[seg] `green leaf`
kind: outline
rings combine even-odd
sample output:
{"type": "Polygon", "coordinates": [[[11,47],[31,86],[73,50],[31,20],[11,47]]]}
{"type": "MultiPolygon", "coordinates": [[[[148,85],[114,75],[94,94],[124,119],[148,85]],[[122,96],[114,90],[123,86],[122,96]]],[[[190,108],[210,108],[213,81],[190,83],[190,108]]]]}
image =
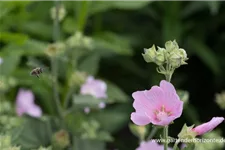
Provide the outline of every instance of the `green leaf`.
{"type": "Polygon", "coordinates": [[[211,70],[215,75],[217,75],[221,73],[220,65],[216,55],[210,48],[201,41],[197,39],[191,38],[189,40],[189,44],[192,48],[193,49],[193,53],[195,53],[211,70]]]}
{"type": "Polygon", "coordinates": [[[79,70],[86,72],[91,75],[95,75],[98,71],[99,66],[100,56],[98,53],[90,53],[89,55],[82,59],[82,60],[79,64],[78,69],[79,67],[79,70]]]}
{"type": "Polygon", "coordinates": [[[99,13],[107,11],[111,9],[119,9],[130,10],[139,9],[148,5],[151,1],[94,1],[96,2],[92,2],[90,9],[90,14],[92,14],[92,15],[96,13],[99,13]]]}
{"type": "Polygon", "coordinates": [[[104,142],[96,140],[88,140],[80,139],[76,137],[74,137],[72,150],[105,150],[105,146],[104,142]]]}
{"type": "Polygon", "coordinates": [[[7,76],[13,73],[13,72],[17,67],[20,61],[20,58],[21,54],[17,52],[15,53],[13,54],[15,55],[5,56],[3,57],[4,61],[1,65],[0,73],[1,75],[5,75],[7,76]]]}
{"type": "Polygon", "coordinates": [[[66,17],[64,21],[63,20],[62,29],[67,33],[71,33],[71,34],[75,32],[76,30],[76,22],[74,18],[72,17],[66,17]]]}
{"type": "Polygon", "coordinates": [[[130,113],[129,112],[131,111],[129,106],[127,104],[123,105],[116,106],[106,109],[102,110],[105,112],[93,112],[89,114],[94,117],[100,124],[103,129],[110,132],[115,132],[119,130],[125,126],[128,122],[130,117],[130,113]]]}
{"type": "Polygon", "coordinates": [[[42,145],[42,146],[46,146],[51,143],[50,142],[52,134],[52,131],[50,121],[48,118],[39,118],[41,119],[36,118],[32,118],[28,116],[27,116],[23,119],[25,119],[24,123],[19,130],[22,128],[22,132],[20,131],[18,136],[13,142],[14,144],[21,145],[23,149],[28,150],[37,148],[42,145]]]}
{"type": "Polygon", "coordinates": [[[85,107],[98,108],[98,104],[103,101],[100,99],[94,98],[93,96],[89,95],[74,95],[73,98],[73,102],[75,107],[81,108],[83,109],[85,107]]]}
{"type": "Polygon", "coordinates": [[[120,36],[116,34],[108,32],[105,32],[94,38],[95,43],[96,45],[96,49],[103,49],[105,51],[113,52],[118,54],[125,55],[132,55],[132,50],[130,40],[129,42],[128,38],[120,36]]]}
{"type": "Polygon", "coordinates": [[[27,41],[25,40],[28,40],[28,36],[24,34],[18,33],[2,32],[0,34],[0,41],[7,43],[15,43],[19,45],[23,44],[27,41]]]}
{"type": "Polygon", "coordinates": [[[107,82],[107,93],[109,100],[109,101],[113,102],[117,102],[122,103],[127,102],[128,98],[128,96],[116,85],[108,81],[107,82]]]}
{"type": "Polygon", "coordinates": [[[142,8],[146,6],[153,1],[113,1],[113,4],[114,8],[122,9],[126,9],[130,10],[129,9],[133,10],[134,9],[138,9],[142,8]]]}

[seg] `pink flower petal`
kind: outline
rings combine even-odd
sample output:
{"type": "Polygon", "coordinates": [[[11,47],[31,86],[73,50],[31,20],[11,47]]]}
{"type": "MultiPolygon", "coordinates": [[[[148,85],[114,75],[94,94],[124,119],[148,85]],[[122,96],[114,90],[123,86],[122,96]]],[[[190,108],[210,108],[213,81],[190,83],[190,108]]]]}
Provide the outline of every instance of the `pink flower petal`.
{"type": "Polygon", "coordinates": [[[83,95],[91,95],[97,98],[107,98],[107,93],[106,95],[107,87],[106,83],[100,80],[95,80],[94,77],[90,76],[89,76],[86,81],[81,87],[80,92],[83,95]]]}
{"type": "MultiPolygon", "coordinates": [[[[159,145],[155,140],[151,140],[146,142],[144,140],[136,150],[163,150],[164,149],[163,145],[159,145]]],[[[168,150],[172,150],[173,149],[168,147],[168,150]]]]}
{"type": "Polygon", "coordinates": [[[16,100],[16,112],[18,116],[22,116],[23,114],[27,114],[34,117],[40,117],[42,114],[41,108],[34,103],[34,96],[32,92],[33,91],[28,90],[20,89],[17,95],[16,100]]]}
{"type": "Polygon", "coordinates": [[[131,120],[137,125],[146,125],[150,123],[151,122],[148,116],[147,116],[144,114],[135,112],[131,114],[131,120]]]}
{"type": "Polygon", "coordinates": [[[224,118],[222,117],[213,117],[209,122],[202,124],[194,128],[193,131],[197,132],[198,135],[201,135],[208,132],[212,130],[217,126],[224,121],[224,118]]]}

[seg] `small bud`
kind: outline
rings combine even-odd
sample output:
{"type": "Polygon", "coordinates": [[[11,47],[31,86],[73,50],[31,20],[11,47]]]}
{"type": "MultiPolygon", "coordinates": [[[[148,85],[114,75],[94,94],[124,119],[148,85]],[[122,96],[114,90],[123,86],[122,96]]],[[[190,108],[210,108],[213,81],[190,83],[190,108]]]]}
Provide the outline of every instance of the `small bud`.
{"type": "Polygon", "coordinates": [[[89,37],[85,36],[80,32],[79,31],[75,33],[75,34],[68,38],[67,42],[66,42],[69,47],[80,48],[86,48],[91,50],[92,48],[93,50],[93,40],[89,37]]]}
{"type": "Polygon", "coordinates": [[[152,46],[152,47],[148,49],[144,49],[144,54],[141,55],[144,57],[144,59],[147,63],[152,62],[154,62],[157,54],[156,53],[155,45],[152,46]]]}
{"type": "Polygon", "coordinates": [[[49,44],[45,52],[48,56],[52,57],[60,54],[63,52],[64,52],[65,48],[65,47],[64,43],[59,42],[57,43],[49,44]]]}
{"type": "Polygon", "coordinates": [[[69,81],[69,85],[72,86],[77,86],[75,85],[79,86],[82,85],[85,81],[87,77],[87,74],[85,72],[75,71],[74,74],[73,72],[69,81]]]}
{"type": "Polygon", "coordinates": [[[185,140],[189,141],[187,140],[191,140],[194,139],[197,135],[197,133],[192,130],[194,126],[195,125],[193,125],[189,127],[185,126],[187,125],[185,123],[181,131],[178,135],[179,139],[185,140]]]}
{"type": "Polygon", "coordinates": [[[55,148],[59,149],[63,149],[69,146],[70,142],[69,136],[68,132],[64,130],[61,130],[57,132],[53,135],[52,143],[53,147],[53,149],[55,148]]]}
{"type": "Polygon", "coordinates": [[[179,49],[179,47],[176,41],[176,40],[172,41],[168,41],[165,43],[165,47],[168,52],[169,52],[179,49]]]}
{"type": "Polygon", "coordinates": [[[138,126],[134,124],[130,124],[129,127],[132,133],[136,136],[142,141],[144,140],[147,132],[146,126],[138,126]]]}
{"type": "Polygon", "coordinates": [[[221,92],[223,93],[218,93],[216,94],[216,98],[215,102],[217,103],[220,108],[220,109],[225,110],[225,91],[221,92]]]}
{"type": "MultiPolygon", "coordinates": [[[[63,20],[66,15],[66,12],[67,14],[65,7],[63,5],[59,5],[61,6],[58,6],[58,20],[61,21],[63,20]]],[[[56,7],[52,7],[50,11],[51,18],[54,20],[56,19],[56,7]]]]}
{"type": "Polygon", "coordinates": [[[184,49],[175,49],[171,51],[170,52],[168,56],[168,60],[170,65],[175,68],[179,67],[180,65],[184,65],[188,63],[184,62],[188,59],[187,56],[187,55],[184,49]]]}

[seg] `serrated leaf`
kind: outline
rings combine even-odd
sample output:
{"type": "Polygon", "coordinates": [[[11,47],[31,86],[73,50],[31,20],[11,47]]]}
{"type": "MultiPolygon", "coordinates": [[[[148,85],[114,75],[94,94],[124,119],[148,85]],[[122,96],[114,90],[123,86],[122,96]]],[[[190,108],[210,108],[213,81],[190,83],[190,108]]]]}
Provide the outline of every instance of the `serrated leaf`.
{"type": "Polygon", "coordinates": [[[46,146],[51,143],[50,142],[52,134],[52,132],[50,122],[51,121],[46,118],[46,119],[31,118],[33,117],[26,116],[24,119],[25,119],[24,123],[21,127],[23,131],[19,134],[18,138],[14,139],[13,143],[21,146],[22,148],[23,149],[28,150],[38,148],[41,144],[42,146],[46,146]]]}

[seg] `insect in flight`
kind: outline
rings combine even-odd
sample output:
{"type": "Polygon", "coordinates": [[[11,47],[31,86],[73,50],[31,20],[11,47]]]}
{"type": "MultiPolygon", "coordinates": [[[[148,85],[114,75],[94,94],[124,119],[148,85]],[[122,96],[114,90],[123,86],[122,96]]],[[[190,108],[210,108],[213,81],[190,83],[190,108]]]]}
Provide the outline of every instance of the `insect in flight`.
{"type": "Polygon", "coordinates": [[[43,74],[43,68],[39,67],[38,67],[34,69],[30,72],[30,75],[34,75],[38,77],[39,79],[39,76],[42,72],[43,74]]]}

